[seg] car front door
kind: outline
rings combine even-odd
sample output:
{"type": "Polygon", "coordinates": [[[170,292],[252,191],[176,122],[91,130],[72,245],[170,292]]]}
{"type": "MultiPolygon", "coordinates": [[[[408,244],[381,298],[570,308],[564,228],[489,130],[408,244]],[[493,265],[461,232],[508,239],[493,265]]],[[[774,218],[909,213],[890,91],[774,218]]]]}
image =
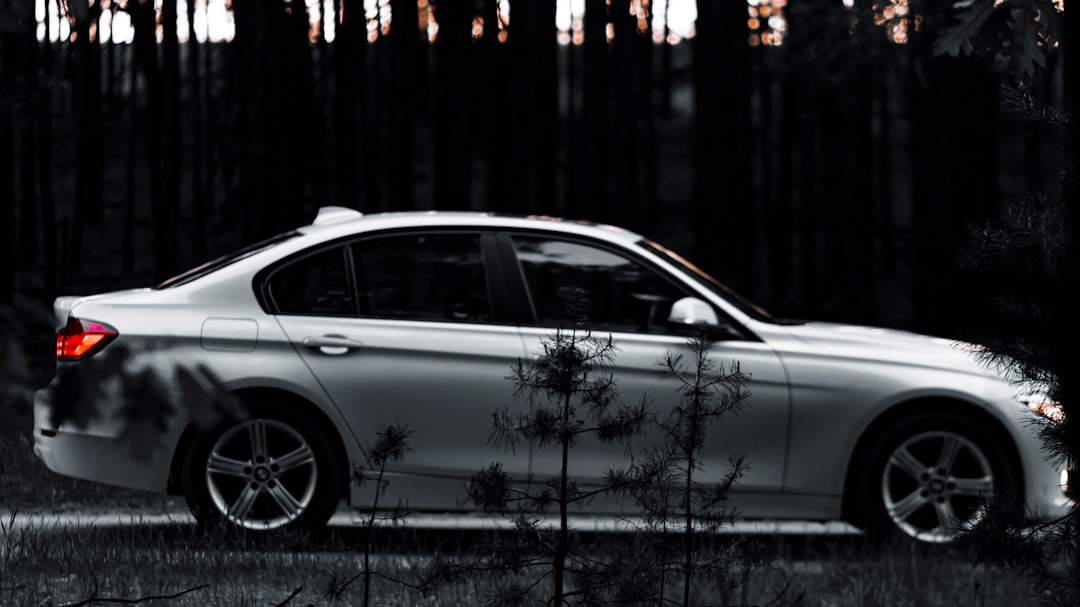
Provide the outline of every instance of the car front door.
{"type": "MultiPolygon", "coordinates": [[[[541,340],[550,339],[556,329],[573,326],[573,315],[567,311],[567,301],[579,288],[588,302],[589,325],[595,337],[611,336],[617,349],[613,370],[621,400],[632,402],[648,398],[658,419],[665,419],[679,400],[674,379],[660,379],[661,364],[669,354],[682,356],[691,366],[695,358],[686,341],[693,331],[692,327],[667,322],[672,303],[686,296],[701,296],[665,274],[639,256],[617,247],[593,241],[523,233],[506,235],[502,250],[513,252],[536,323],[520,329],[531,358],[542,351],[541,340]]],[[[781,490],[789,417],[789,394],[784,372],[777,355],[761,341],[748,334],[714,341],[707,355],[720,369],[735,363],[750,379],[747,388],[751,394],[738,414],[731,413],[708,425],[703,455],[703,482],[718,481],[728,472],[730,456],[744,456],[749,468],[735,490],[748,493],[775,493],[781,490]]],[[[618,444],[604,444],[594,438],[585,438],[572,448],[569,473],[585,484],[598,484],[609,469],[629,463],[626,447],[618,444]]],[[[532,469],[541,478],[559,473],[561,460],[558,448],[550,446],[534,449],[532,469]]],[[[655,429],[643,438],[634,439],[632,451],[661,441],[661,434],[655,429]]]]}
{"type": "Polygon", "coordinates": [[[420,232],[363,238],[290,261],[268,276],[267,289],[281,326],[350,426],[354,438],[366,447],[374,444],[377,431],[397,422],[412,431],[406,442],[410,448],[401,461],[390,466],[389,494],[408,500],[411,508],[452,508],[461,502],[465,480],[497,458],[512,477],[528,473],[528,451],[501,454],[488,445],[493,413],[513,404],[511,383],[505,379],[511,367],[525,352],[514,324],[501,322],[498,282],[484,252],[493,237],[478,233],[420,232]]]}

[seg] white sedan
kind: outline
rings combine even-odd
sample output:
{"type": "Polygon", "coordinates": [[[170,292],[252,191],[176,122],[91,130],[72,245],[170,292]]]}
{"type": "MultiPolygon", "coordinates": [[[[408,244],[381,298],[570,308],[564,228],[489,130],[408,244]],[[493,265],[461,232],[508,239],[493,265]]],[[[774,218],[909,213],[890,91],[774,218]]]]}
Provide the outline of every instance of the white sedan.
{"type": "MultiPolygon", "coordinates": [[[[249,412],[206,428],[185,403],[141,403],[142,412],[121,396],[105,399],[95,414],[64,418],[55,412],[57,381],[37,393],[33,449],[49,468],[64,475],[144,490],[183,494],[200,522],[224,523],[255,531],[323,525],[342,500],[359,509],[372,505],[371,486],[349,482],[379,428],[398,422],[411,428],[410,453],[388,470],[386,504],[403,498],[413,512],[456,512],[466,507],[465,481],[495,460],[516,480],[542,482],[559,470],[558,449],[533,445],[506,453],[489,446],[493,412],[528,408],[512,398],[511,365],[536,357],[542,340],[570,321],[566,296],[582,288],[590,300],[593,332],[612,336],[618,348],[615,370],[620,394],[630,401],[648,395],[660,414],[677,401],[674,383],[657,380],[658,363],[668,353],[685,353],[694,324],[706,324],[713,342],[709,356],[720,364],[735,360],[750,378],[745,412],[710,426],[703,460],[704,480],[722,478],[730,455],[744,455],[750,469],[734,488],[733,502],[744,518],[846,521],[884,536],[897,531],[920,541],[949,541],[960,527],[978,521],[986,498],[994,493],[1019,495],[1037,518],[1052,518],[1068,508],[1061,470],[1050,467],[1030,422],[1033,410],[1047,406],[1035,395],[1022,394],[961,344],[901,331],[826,323],[781,321],[742,299],[674,253],[634,233],[609,226],[553,219],[442,212],[366,214],[328,206],[308,225],[190,270],[155,287],[56,300],[58,377],[113,348],[139,353],[167,342],[177,361],[209,369],[249,412]],[[161,424],[131,425],[148,406],[162,407],[161,424]]],[[[627,462],[624,448],[583,440],[574,448],[570,470],[580,484],[599,483],[608,469],[627,462]]],[[[611,514],[614,502],[599,501],[589,506],[596,514],[611,514]]]]}

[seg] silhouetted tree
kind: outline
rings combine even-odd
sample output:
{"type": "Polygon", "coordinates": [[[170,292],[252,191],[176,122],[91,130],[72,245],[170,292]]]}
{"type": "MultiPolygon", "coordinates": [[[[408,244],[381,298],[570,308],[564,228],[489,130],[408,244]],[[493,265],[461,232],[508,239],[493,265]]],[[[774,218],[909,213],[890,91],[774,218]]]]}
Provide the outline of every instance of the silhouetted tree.
{"type": "MultiPolygon", "coordinates": [[[[697,33],[693,41],[694,105],[693,166],[693,224],[695,258],[706,270],[715,268],[722,259],[743,259],[750,248],[753,223],[748,147],[749,135],[748,36],[746,8],[741,2],[700,2],[698,6],[697,33]]],[[[751,280],[747,263],[734,263],[725,267],[724,277],[737,290],[745,291],[751,280]]]]}
{"type": "MultiPolygon", "coordinates": [[[[914,231],[920,235],[915,252],[919,267],[930,267],[952,257],[965,223],[984,220],[1001,203],[996,181],[990,178],[998,164],[997,128],[988,128],[997,122],[997,77],[978,61],[967,57],[953,58],[932,56],[933,45],[948,24],[949,12],[944,4],[928,2],[923,5],[923,25],[913,42],[923,50],[916,70],[911,71],[912,194],[914,231]]],[[[953,290],[948,267],[936,273],[927,272],[916,276],[914,310],[918,324],[937,333],[948,331],[963,310],[953,309],[945,302],[962,299],[962,294],[953,290]]]]}
{"type": "Polygon", "coordinates": [[[71,239],[70,264],[74,270],[82,265],[83,240],[86,224],[99,222],[103,221],[102,183],[103,167],[103,136],[101,98],[101,56],[100,45],[96,39],[91,39],[91,24],[96,24],[101,12],[101,3],[84,0],[76,0],[68,5],[74,20],[75,39],[72,43],[77,79],[76,83],[78,115],[77,164],[71,239]]]}
{"type": "Polygon", "coordinates": [[[292,10],[286,5],[271,5],[266,13],[267,39],[274,41],[266,47],[267,61],[262,74],[266,108],[261,127],[265,132],[266,153],[265,166],[260,168],[259,177],[267,182],[267,197],[260,218],[260,235],[265,237],[311,221],[307,206],[307,189],[322,171],[318,162],[321,146],[307,146],[308,137],[322,142],[321,118],[314,118],[312,47],[309,41],[309,19],[305,10],[292,10]]]}
{"type": "MultiPolygon", "coordinates": [[[[1068,237],[1062,257],[1062,268],[1057,277],[1049,312],[1058,324],[1054,346],[1055,357],[1061,369],[1058,389],[1061,402],[1067,407],[1067,411],[1080,411],[1080,371],[1073,355],[1076,342],[1080,344],[1080,326],[1071,294],[1076,292],[1080,282],[1080,185],[1076,178],[1076,171],[1080,163],[1080,131],[1073,122],[1069,132],[1064,155],[1069,167],[1063,190],[1063,199],[1066,209],[1066,226],[1068,237]]],[[[1064,83],[1067,107],[1070,117],[1080,115],[1080,70],[1076,69],[1080,62],[1080,20],[1075,12],[1064,19],[1065,40],[1073,42],[1066,45],[1064,62],[1066,66],[1064,83]]],[[[1080,422],[1067,427],[1064,441],[1074,466],[1080,461],[1080,422]]]]}
{"type": "MultiPolygon", "coordinates": [[[[127,132],[127,151],[125,162],[123,205],[121,267],[124,273],[129,275],[134,271],[135,261],[135,253],[137,198],[136,184],[137,174],[141,172],[144,166],[138,160],[145,156],[144,149],[140,144],[139,132],[145,129],[147,115],[139,109],[139,88],[137,84],[142,68],[139,59],[140,48],[132,51],[129,72],[130,85],[127,100],[127,104],[132,126],[127,132]]],[[[134,9],[131,9],[131,15],[134,21],[134,9]]],[[[143,44],[141,38],[138,44],[143,44]]]]}
{"type": "MultiPolygon", "coordinates": [[[[1080,424],[1075,420],[1080,410],[1080,382],[1074,354],[1078,325],[1072,297],[1058,290],[1076,288],[1078,213],[1075,169],[1077,134],[1074,122],[1078,89],[1074,67],[1069,60],[1078,60],[1076,19],[1058,12],[1050,2],[1039,0],[1020,1],[1001,7],[987,0],[957,6],[950,26],[937,40],[935,51],[955,55],[966,54],[996,66],[1011,78],[1039,77],[1060,44],[1065,44],[1065,105],[1054,97],[1045,97],[1023,82],[1006,84],[1002,96],[1005,111],[1028,136],[1036,133],[1054,138],[1064,153],[1059,171],[1061,198],[1054,189],[1031,190],[1017,199],[1007,201],[991,220],[972,226],[958,256],[961,267],[973,276],[963,284],[976,303],[970,306],[975,330],[969,335],[986,347],[979,355],[989,364],[999,365],[1027,393],[1034,393],[1044,404],[1041,433],[1049,453],[1059,465],[1074,467],[1080,459],[1080,424]]],[[[1043,524],[1030,524],[1021,504],[1006,499],[993,504],[981,523],[964,537],[978,547],[978,559],[1025,572],[1036,582],[1045,603],[1056,605],[1075,605],[1080,599],[1080,514],[1073,502],[1063,518],[1043,524]]],[[[1069,481],[1070,497],[1075,497],[1073,473],[1069,481]]]]}
{"type": "Polygon", "coordinates": [[[21,168],[23,185],[22,194],[24,213],[28,212],[26,207],[35,203],[32,197],[33,175],[25,172],[33,169],[32,157],[18,159],[24,152],[26,143],[32,144],[32,100],[34,96],[32,81],[33,72],[31,60],[34,38],[33,9],[22,2],[0,2],[0,66],[0,130],[0,220],[0,306],[13,304],[16,284],[18,244],[16,180],[17,170],[21,168]],[[31,197],[26,195],[29,184],[31,197]]]}
{"type": "Polygon", "coordinates": [[[612,47],[613,88],[615,103],[613,109],[611,134],[613,146],[613,192],[617,207],[609,210],[609,215],[601,219],[617,225],[623,225],[631,229],[641,229],[641,179],[643,164],[638,160],[641,147],[639,121],[648,108],[649,91],[643,90],[641,73],[650,67],[643,62],[638,49],[644,35],[638,29],[637,16],[631,12],[631,2],[627,0],[614,0],[611,4],[611,15],[615,37],[612,47]]]}
{"type": "Polygon", "coordinates": [[[357,126],[357,116],[363,117],[365,113],[363,74],[366,46],[366,27],[363,0],[340,0],[337,7],[340,20],[332,50],[334,75],[334,122],[336,200],[340,206],[358,207],[357,174],[360,167],[357,161],[357,152],[359,133],[357,126]]]}
{"type": "MultiPolygon", "coordinates": [[[[53,143],[52,102],[52,92],[49,86],[39,85],[37,103],[35,107],[37,168],[37,188],[41,227],[43,236],[42,241],[44,257],[43,290],[45,297],[51,296],[57,292],[58,257],[56,212],[53,191],[53,182],[52,149],[53,143]]],[[[47,51],[40,52],[39,73],[46,79],[52,79],[52,53],[47,51]]],[[[43,29],[44,39],[49,40],[51,35],[50,27],[47,22],[43,29]]]]}
{"type": "Polygon", "coordinates": [[[473,87],[472,35],[473,3],[459,0],[441,0],[434,4],[439,30],[435,47],[434,108],[434,209],[462,209],[469,207],[471,191],[473,147],[472,143],[471,94],[473,87]]]}
{"type": "Polygon", "coordinates": [[[155,202],[153,213],[155,261],[155,276],[160,279],[175,275],[178,269],[178,224],[180,200],[181,150],[180,132],[181,114],[179,59],[179,47],[177,27],[177,0],[163,0],[161,11],[162,44],[161,145],[160,194],[154,198],[155,202]]]}
{"type": "Polygon", "coordinates": [[[542,0],[514,4],[508,38],[510,86],[507,100],[511,109],[507,126],[510,139],[508,175],[509,191],[503,209],[512,211],[543,212],[555,203],[556,155],[559,122],[557,101],[560,87],[557,72],[555,25],[557,2],[542,0]]]}
{"type": "Polygon", "coordinates": [[[497,0],[484,0],[482,11],[484,21],[482,34],[475,48],[479,75],[478,96],[478,107],[483,109],[478,117],[479,126],[478,130],[484,142],[485,178],[484,207],[490,210],[509,209],[509,187],[507,175],[508,165],[509,142],[507,125],[510,119],[510,111],[507,94],[509,74],[507,70],[507,54],[500,37],[504,32],[501,25],[502,19],[497,0]]]}
{"type": "Polygon", "coordinates": [[[187,2],[188,36],[187,50],[186,80],[191,120],[190,136],[192,140],[189,161],[191,176],[191,207],[194,225],[192,226],[194,250],[201,256],[206,253],[206,241],[212,207],[212,188],[209,182],[209,148],[207,144],[206,121],[206,100],[203,93],[205,82],[211,77],[207,69],[205,73],[200,59],[203,54],[201,46],[197,39],[195,2],[187,2]]]}
{"type": "Polygon", "coordinates": [[[577,208],[591,208],[598,221],[613,222],[613,211],[607,189],[609,180],[609,46],[607,42],[607,27],[610,22],[609,6],[606,0],[585,0],[582,94],[583,98],[581,120],[574,138],[581,140],[580,168],[581,194],[577,208]]]}
{"type": "MultiPolygon", "coordinates": [[[[14,233],[9,235],[18,244],[15,256],[10,262],[12,274],[17,270],[31,274],[37,259],[39,210],[36,189],[38,182],[36,121],[44,87],[38,78],[38,54],[34,48],[35,40],[30,13],[23,4],[16,14],[24,26],[13,32],[11,42],[15,43],[15,50],[8,65],[14,66],[17,74],[17,89],[23,89],[18,95],[19,100],[12,105],[16,153],[11,170],[18,172],[19,196],[18,228],[15,228],[15,216],[10,218],[11,223],[9,229],[17,229],[17,238],[14,233]]],[[[14,246],[15,242],[9,241],[9,246],[14,246]]],[[[14,185],[14,179],[7,182],[14,185]]]]}
{"type": "Polygon", "coordinates": [[[267,163],[267,148],[266,115],[268,103],[265,76],[267,57],[267,10],[273,9],[270,2],[237,2],[233,7],[235,30],[234,39],[226,50],[228,96],[232,102],[224,105],[223,109],[231,114],[225,122],[230,127],[222,157],[226,163],[228,196],[229,205],[224,209],[227,213],[218,220],[234,229],[238,223],[244,242],[254,242],[269,235],[263,232],[260,215],[273,212],[267,203],[267,187],[264,179],[267,163]]]}
{"type": "Polygon", "coordinates": [[[389,206],[395,210],[411,210],[415,203],[414,181],[415,145],[415,123],[417,119],[418,97],[423,75],[420,69],[421,40],[426,40],[426,32],[420,32],[417,2],[413,0],[391,0],[390,5],[393,15],[389,36],[389,71],[386,84],[390,94],[386,101],[387,121],[387,143],[386,168],[389,206]]]}

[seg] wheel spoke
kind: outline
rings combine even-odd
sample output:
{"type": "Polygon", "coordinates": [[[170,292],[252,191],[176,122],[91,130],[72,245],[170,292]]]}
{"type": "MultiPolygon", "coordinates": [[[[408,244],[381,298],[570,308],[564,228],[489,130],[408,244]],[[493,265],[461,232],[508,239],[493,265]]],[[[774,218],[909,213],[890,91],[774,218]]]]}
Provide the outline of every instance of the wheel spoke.
{"type": "Polygon", "coordinates": [[[906,447],[901,447],[895,451],[889,459],[889,463],[905,472],[913,478],[917,479],[927,471],[927,466],[916,458],[906,447]]]}
{"type": "Polygon", "coordinates": [[[901,521],[905,521],[915,512],[927,503],[929,499],[925,497],[918,490],[913,492],[906,497],[895,503],[890,509],[893,515],[901,521]]]}
{"type": "Polygon", "coordinates": [[[274,500],[285,515],[292,518],[300,514],[303,508],[300,502],[294,498],[292,494],[280,483],[276,483],[272,487],[268,487],[267,491],[274,500]]]}
{"type": "Polygon", "coordinates": [[[988,475],[980,478],[950,478],[949,481],[954,484],[954,493],[959,495],[972,496],[979,496],[990,492],[994,489],[993,477],[988,475]]]}
{"type": "Polygon", "coordinates": [[[245,467],[250,465],[246,462],[223,456],[213,451],[209,457],[207,463],[207,473],[220,474],[237,477],[246,477],[245,467]]]}
{"type": "Polygon", "coordinates": [[[267,457],[267,449],[266,426],[263,420],[254,420],[249,423],[248,427],[252,458],[255,462],[259,456],[267,457]]]}
{"type": "Polygon", "coordinates": [[[939,523],[938,530],[946,533],[951,534],[957,529],[959,521],[950,501],[946,500],[945,501],[935,502],[934,507],[939,523]]]}
{"type": "Polygon", "coordinates": [[[937,463],[937,467],[946,472],[951,471],[962,445],[961,440],[956,436],[951,434],[943,437],[943,443],[941,452],[937,463]]]}
{"type": "Polygon", "coordinates": [[[230,506],[227,515],[239,521],[244,519],[250,511],[260,491],[249,484],[246,484],[234,503],[230,506]]]}
{"type": "Polygon", "coordinates": [[[279,467],[278,473],[284,472],[316,462],[313,450],[305,443],[296,449],[271,461],[279,467]]]}

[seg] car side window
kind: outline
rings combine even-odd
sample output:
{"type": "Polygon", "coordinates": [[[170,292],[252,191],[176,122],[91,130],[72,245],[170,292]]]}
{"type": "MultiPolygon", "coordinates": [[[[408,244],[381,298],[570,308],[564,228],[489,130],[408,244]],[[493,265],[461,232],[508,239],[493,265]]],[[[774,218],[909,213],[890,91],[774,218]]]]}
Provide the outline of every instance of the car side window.
{"type": "Polygon", "coordinates": [[[359,314],[366,317],[459,322],[488,322],[492,320],[492,306],[485,271],[479,236],[466,234],[424,234],[373,238],[351,244],[358,295],[359,314]]]}
{"type": "Polygon", "coordinates": [[[576,319],[567,309],[577,289],[581,288],[588,303],[589,328],[603,331],[684,334],[689,330],[685,327],[671,325],[667,320],[672,303],[688,294],[650,268],[631,258],[602,248],[571,241],[529,236],[513,236],[513,245],[532,301],[538,324],[545,326],[570,327],[576,319]]]}
{"type": "Polygon", "coordinates": [[[270,276],[268,287],[270,296],[280,314],[330,315],[353,315],[353,305],[349,288],[343,247],[338,246],[296,259],[276,271],[270,276]]]}

